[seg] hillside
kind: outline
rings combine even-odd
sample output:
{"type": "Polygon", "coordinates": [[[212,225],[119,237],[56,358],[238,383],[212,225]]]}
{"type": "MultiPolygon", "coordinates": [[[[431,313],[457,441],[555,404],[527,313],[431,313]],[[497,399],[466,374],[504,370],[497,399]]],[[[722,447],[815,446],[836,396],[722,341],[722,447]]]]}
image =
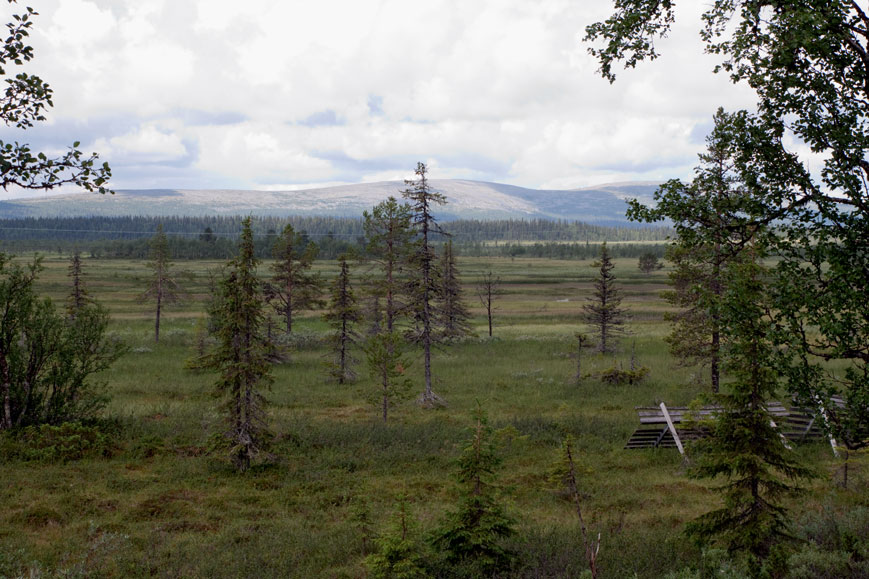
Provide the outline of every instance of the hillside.
{"type": "MultiPolygon", "coordinates": [[[[262,216],[314,215],[355,217],[391,195],[398,197],[405,184],[398,181],[389,181],[289,191],[217,190],[119,190],[113,197],[79,193],[0,202],[0,217],[107,216],[132,215],[155,216],[187,216],[251,214],[262,216]]],[[[611,184],[572,190],[535,190],[503,184],[463,180],[431,180],[432,186],[447,197],[448,203],[438,213],[439,219],[521,219],[538,218],[576,220],[603,225],[625,225],[625,199],[636,197],[649,202],[658,184],[648,182],[611,184]]]]}

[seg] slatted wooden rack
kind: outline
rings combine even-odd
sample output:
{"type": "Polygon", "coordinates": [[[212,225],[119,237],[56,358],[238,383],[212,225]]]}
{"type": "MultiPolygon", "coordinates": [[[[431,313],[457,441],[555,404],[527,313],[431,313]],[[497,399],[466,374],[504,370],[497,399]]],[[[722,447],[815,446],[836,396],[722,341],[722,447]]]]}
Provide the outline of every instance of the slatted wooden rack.
{"type": "MultiPolygon", "coordinates": [[[[626,449],[661,448],[677,448],[684,454],[682,441],[696,439],[709,433],[702,425],[703,421],[712,418],[722,410],[719,406],[708,406],[692,410],[687,407],[668,407],[662,402],[659,407],[636,407],[641,426],[635,431],[624,447],[626,449]],[[689,416],[694,417],[691,425],[684,424],[689,416]]],[[[773,422],[787,442],[799,442],[826,438],[815,415],[800,408],[787,409],[779,402],[771,401],[766,405],[773,422]]],[[[831,441],[835,450],[835,442],[831,441]]]]}

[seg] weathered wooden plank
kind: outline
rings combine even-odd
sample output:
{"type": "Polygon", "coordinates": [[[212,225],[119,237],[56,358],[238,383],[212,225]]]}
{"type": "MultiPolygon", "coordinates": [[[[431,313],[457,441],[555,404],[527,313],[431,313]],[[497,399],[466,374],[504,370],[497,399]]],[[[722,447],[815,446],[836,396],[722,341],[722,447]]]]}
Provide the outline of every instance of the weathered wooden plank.
{"type": "Polygon", "coordinates": [[[684,456],[685,452],[679,437],[678,433],[670,416],[667,408],[664,402],[661,402],[660,407],[663,414],[667,422],[668,427],[678,449],[680,454],[684,456]]]}

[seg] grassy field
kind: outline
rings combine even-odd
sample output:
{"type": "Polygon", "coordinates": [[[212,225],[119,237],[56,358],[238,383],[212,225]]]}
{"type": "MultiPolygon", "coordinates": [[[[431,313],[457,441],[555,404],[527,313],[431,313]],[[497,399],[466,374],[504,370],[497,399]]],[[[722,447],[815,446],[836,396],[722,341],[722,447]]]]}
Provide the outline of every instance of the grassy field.
{"type": "MultiPolygon", "coordinates": [[[[435,391],[448,402],[445,408],[425,411],[410,400],[397,406],[385,426],[370,399],[375,387],[360,364],[358,383],[341,388],[326,382],[324,350],[317,342],[327,331],[317,312],[306,312],[299,321],[297,345],[288,362],[274,367],[275,383],[268,395],[274,459],[239,476],[212,446],[223,425],[212,392],[215,376],[185,371],[207,295],[207,272],[216,262],[178,262],[190,299],[164,314],[160,344],[154,344],[150,306],[136,301],[149,274],[145,262],[83,259],[88,288],[112,313],[111,329],[131,350],[102,377],[112,397],[105,415],[120,427],[110,456],[59,463],[0,458],[0,576],[333,577],[366,577],[363,560],[403,495],[418,525],[421,544],[456,501],[455,460],[468,439],[472,413],[479,402],[498,432],[504,462],[499,474],[505,499],[520,531],[510,545],[519,554],[512,577],[579,577],[586,566],[575,511],[549,479],[565,433],[573,435],[581,462],[581,487],[587,524],[601,538],[600,565],[604,577],[661,577],[687,567],[702,568],[701,551],[682,534],[684,523],[720,504],[709,482],[692,480],[676,450],[627,451],[622,448],[638,422],[634,407],[664,401],[672,405],[686,404],[705,390],[696,369],[676,367],[662,339],[669,330],[662,317],[668,306],[657,296],[666,286],[666,269],[646,277],[633,259],[616,260],[616,273],[623,288],[633,333],[614,360],[584,353],[583,370],[591,373],[628,362],[633,343],[638,363],[651,368],[647,382],[633,386],[609,386],[589,377],[575,384],[575,331],[588,331],[581,321],[581,307],[590,292],[594,271],[590,261],[516,260],[459,260],[478,336],[437,351],[434,356],[435,391]],[[482,308],[474,293],[474,281],[489,268],[501,276],[503,293],[496,302],[494,339],[487,338],[482,308]]],[[[797,534],[831,527],[853,529],[864,551],[869,522],[868,474],[858,458],[850,467],[848,488],[841,488],[841,462],[834,460],[828,446],[816,445],[796,449],[819,475],[791,505],[797,534]]],[[[41,291],[62,302],[67,290],[66,259],[50,257],[39,283],[41,291]]],[[[421,361],[408,370],[421,392],[421,361]]],[[[336,263],[317,263],[327,277],[335,274],[336,263]]]]}

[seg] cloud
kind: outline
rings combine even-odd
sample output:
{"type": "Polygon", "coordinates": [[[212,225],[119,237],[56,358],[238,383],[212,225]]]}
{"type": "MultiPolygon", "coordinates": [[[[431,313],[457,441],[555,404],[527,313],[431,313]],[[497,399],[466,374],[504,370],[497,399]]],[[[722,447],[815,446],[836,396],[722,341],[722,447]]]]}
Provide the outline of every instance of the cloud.
{"type": "Polygon", "coordinates": [[[122,161],[136,161],[140,163],[170,163],[188,155],[188,149],[177,134],[164,132],[152,124],[146,124],[126,134],[108,139],[101,138],[97,140],[94,145],[107,159],[113,157],[122,161]]]}
{"type": "Polygon", "coordinates": [[[299,124],[307,127],[328,126],[340,126],[345,124],[344,120],[338,117],[334,110],[328,109],[326,110],[317,112],[310,115],[306,118],[299,122],[299,124]]]}
{"type": "Polygon", "coordinates": [[[710,72],[715,58],[703,54],[697,34],[700,7],[680,5],[679,20],[670,37],[660,42],[661,59],[622,73],[614,86],[600,78],[581,38],[586,24],[609,15],[609,2],[490,0],[477,1],[327,0],[319,1],[140,0],[126,4],[105,0],[43,0],[32,36],[36,57],[30,68],[45,78],[57,92],[49,123],[62,129],[53,144],[47,131],[32,134],[48,148],[60,149],[76,138],[95,145],[112,166],[118,188],[146,188],[172,181],[263,188],[315,182],[356,182],[411,173],[417,160],[431,161],[433,178],[475,178],[531,187],[593,185],[601,180],[689,177],[715,109],[722,104],[730,110],[754,106],[751,91],[710,72]]]}

